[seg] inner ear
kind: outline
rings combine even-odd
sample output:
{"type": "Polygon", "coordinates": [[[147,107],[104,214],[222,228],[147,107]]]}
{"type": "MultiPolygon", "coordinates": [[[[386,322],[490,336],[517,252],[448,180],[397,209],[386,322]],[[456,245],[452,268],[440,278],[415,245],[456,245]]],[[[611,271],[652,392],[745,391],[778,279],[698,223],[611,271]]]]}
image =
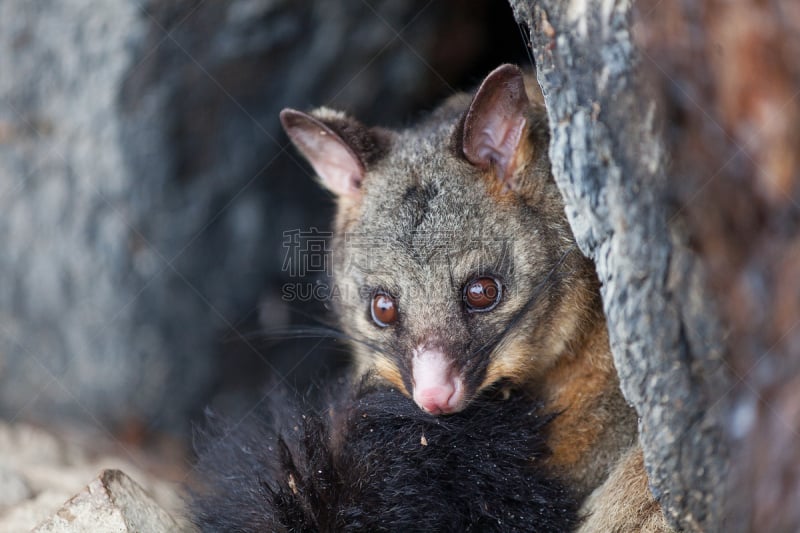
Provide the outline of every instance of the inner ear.
{"type": "Polygon", "coordinates": [[[526,92],[522,73],[518,67],[507,64],[499,67],[487,76],[476,93],[465,118],[463,134],[463,154],[473,165],[486,169],[494,168],[498,179],[510,186],[514,174],[516,154],[521,144],[526,124],[526,112],[530,105],[526,92]]]}
{"type": "Polygon", "coordinates": [[[280,114],[282,125],[293,143],[310,163],[326,187],[336,195],[346,197],[353,197],[359,195],[365,172],[364,164],[354,151],[341,137],[322,121],[315,117],[292,109],[284,109],[280,114]]]}

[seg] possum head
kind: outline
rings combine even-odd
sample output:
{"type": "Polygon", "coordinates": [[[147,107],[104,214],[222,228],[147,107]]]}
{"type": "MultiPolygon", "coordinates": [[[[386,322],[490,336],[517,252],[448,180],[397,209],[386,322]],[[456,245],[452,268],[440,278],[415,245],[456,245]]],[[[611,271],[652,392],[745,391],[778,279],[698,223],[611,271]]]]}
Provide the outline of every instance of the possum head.
{"type": "Polygon", "coordinates": [[[287,109],[281,113],[282,124],[293,142],[310,163],[324,185],[338,198],[332,256],[337,290],[337,308],[343,328],[353,341],[359,372],[373,372],[413,398],[422,409],[436,415],[460,411],[482,390],[502,380],[520,384],[531,384],[562,357],[569,357],[571,347],[581,336],[583,323],[597,310],[597,288],[592,266],[578,252],[564,213],[563,202],[549,172],[546,116],[535,80],[527,79],[516,66],[504,65],[492,72],[473,95],[455,94],[418,126],[400,132],[368,127],[341,113],[322,108],[309,114],[287,109]]]}

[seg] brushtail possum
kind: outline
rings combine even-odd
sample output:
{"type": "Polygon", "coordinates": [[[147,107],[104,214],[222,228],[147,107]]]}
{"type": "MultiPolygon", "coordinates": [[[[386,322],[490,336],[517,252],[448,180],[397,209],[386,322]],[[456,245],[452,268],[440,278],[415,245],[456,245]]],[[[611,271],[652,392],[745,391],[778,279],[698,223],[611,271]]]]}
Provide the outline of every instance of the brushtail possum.
{"type": "Polygon", "coordinates": [[[578,251],[564,211],[564,202],[550,174],[547,117],[536,80],[509,64],[491,72],[474,93],[453,95],[415,127],[399,131],[368,127],[343,113],[322,107],[308,114],[287,108],[280,114],[284,129],[337,202],[332,249],[334,279],[338,289],[337,312],[343,330],[352,341],[357,376],[372,375],[398,389],[431,415],[449,415],[464,410],[481,392],[500,383],[541,394],[558,414],[550,429],[551,466],[571,482],[573,488],[587,500],[585,531],[670,531],[649,490],[637,442],[636,415],[622,397],[613,363],[593,264],[578,251]]]}

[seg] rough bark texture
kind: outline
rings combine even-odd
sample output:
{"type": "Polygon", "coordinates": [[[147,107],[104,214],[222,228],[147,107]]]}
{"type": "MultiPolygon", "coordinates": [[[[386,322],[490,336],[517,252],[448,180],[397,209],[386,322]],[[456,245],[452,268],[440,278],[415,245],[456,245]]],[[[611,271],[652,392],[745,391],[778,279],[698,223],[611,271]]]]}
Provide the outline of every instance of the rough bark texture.
{"type": "Polygon", "coordinates": [[[631,32],[631,3],[599,0],[564,2],[558,0],[526,1],[511,1],[518,20],[529,26],[538,75],[550,117],[552,171],[567,203],[567,213],[582,251],[596,261],[615,361],[625,397],[635,406],[640,418],[640,437],[652,489],[670,519],[678,527],[690,530],[717,531],[723,527],[729,447],[721,415],[727,411],[727,380],[719,325],[705,287],[703,266],[686,246],[687,235],[680,217],[670,217],[667,168],[668,155],[662,135],[659,100],[647,82],[631,32]]]}

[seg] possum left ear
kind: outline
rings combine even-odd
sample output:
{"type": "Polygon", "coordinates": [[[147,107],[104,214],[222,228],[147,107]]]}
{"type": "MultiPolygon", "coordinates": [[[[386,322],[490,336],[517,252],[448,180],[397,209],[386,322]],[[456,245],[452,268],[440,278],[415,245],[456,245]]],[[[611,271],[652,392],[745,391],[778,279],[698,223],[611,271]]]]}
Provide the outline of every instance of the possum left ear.
{"type": "Polygon", "coordinates": [[[291,140],[313,167],[323,185],[341,199],[358,200],[361,196],[362,184],[368,170],[388,154],[393,135],[389,130],[367,126],[341,112],[322,107],[315,110],[308,114],[291,109],[284,109],[280,114],[281,123],[291,140]]]}
{"type": "Polygon", "coordinates": [[[510,188],[514,187],[513,178],[516,167],[518,150],[522,144],[526,123],[526,112],[530,106],[524,83],[522,72],[514,65],[507,64],[499,67],[489,74],[478,89],[471,103],[464,122],[463,137],[463,152],[469,162],[480,168],[493,169],[497,178],[510,188]]]}
{"type": "Polygon", "coordinates": [[[352,148],[325,122],[314,116],[291,109],[284,109],[280,114],[282,125],[295,146],[299,149],[312,166],[324,185],[336,195],[346,197],[359,195],[361,185],[365,172],[364,164],[352,148]]]}

